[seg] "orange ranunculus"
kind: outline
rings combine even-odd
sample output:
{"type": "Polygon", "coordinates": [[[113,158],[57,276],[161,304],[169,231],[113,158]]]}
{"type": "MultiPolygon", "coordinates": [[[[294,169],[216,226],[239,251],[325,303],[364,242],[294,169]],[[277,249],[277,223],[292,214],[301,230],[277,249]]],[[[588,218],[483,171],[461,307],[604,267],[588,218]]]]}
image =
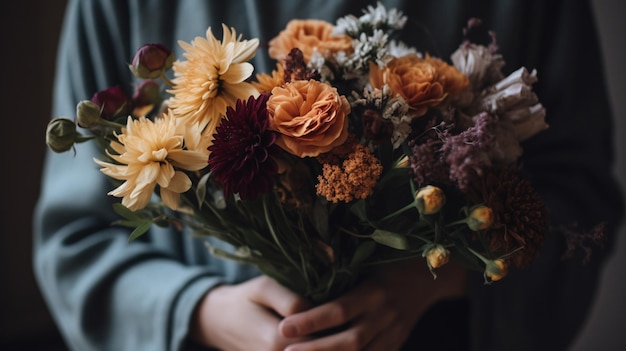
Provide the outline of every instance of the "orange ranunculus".
{"type": "Polygon", "coordinates": [[[333,29],[333,24],[320,20],[302,20],[296,19],[289,22],[284,30],[269,42],[269,57],[279,60],[283,60],[293,48],[297,48],[301,50],[304,56],[305,62],[309,62],[315,50],[325,57],[333,53],[341,51],[352,52],[351,38],[345,35],[332,35],[333,29]]]}
{"type": "Polygon", "coordinates": [[[344,143],[348,135],[348,115],[351,111],[350,106],[346,98],[338,94],[336,88],[324,83],[313,80],[297,80],[273,89],[272,94],[267,103],[267,107],[270,117],[270,129],[277,131],[281,134],[276,143],[286,151],[300,157],[314,157],[329,151],[335,147],[344,143]]]}
{"type": "Polygon", "coordinates": [[[446,92],[449,96],[457,94],[469,86],[469,78],[466,76],[455,67],[447,63],[440,59],[426,55],[425,61],[431,63],[436,69],[438,73],[438,79],[443,85],[446,92]]]}
{"type": "Polygon", "coordinates": [[[412,53],[402,57],[392,59],[382,71],[376,64],[370,63],[370,82],[376,88],[380,88],[386,83],[393,93],[402,97],[411,108],[413,117],[419,117],[425,114],[429,108],[440,104],[449,94],[458,92],[468,85],[467,77],[463,80],[464,76],[453,67],[440,60],[428,57],[424,59],[412,53]]]}

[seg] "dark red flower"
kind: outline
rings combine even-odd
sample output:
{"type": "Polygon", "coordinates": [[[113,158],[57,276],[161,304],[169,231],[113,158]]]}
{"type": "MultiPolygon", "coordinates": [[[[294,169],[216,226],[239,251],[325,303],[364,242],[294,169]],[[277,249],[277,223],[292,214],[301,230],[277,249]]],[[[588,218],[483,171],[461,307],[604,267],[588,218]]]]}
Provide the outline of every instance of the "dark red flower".
{"type": "Polygon", "coordinates": [[[307,67],[302,51],[297,48],[295,48],[290,51],[285,60],[285,81],[288,82],[296,80],[311,80],[309,79],[319,80],[320,76],[318,72],[314,71],[310,71],[307,67]]]}
{"type": "Polygon", "coordinates": [[[363,132],[363,136],[367,139],[372,141],[374,145],[379,145],[386,141],[389,141],[394,131],[394,126],[390,119],[384,119],[378,111],[371,109],[367,109],[362,113],[363,132]]]}
{"type": "Polygon", "coordinates": [[[151,79],[159,77],[164,72],[168,70],[172,67],[174,59],[174,54],[162,44],[145,44],[138,49],[133,58],[129,68],[136,77],[147,79],[151,79]]]}
{"type": "Polygon", "coordinates": [[[92,96],[91,101],[101,109],[100,117],[107,120],[112,120],[118,117],[126,117],[131,111],[132,103],[128,95],[122,90],[120,86],[114,86],[97,92],[92,96]]]}
{"type": "Polygon", "coordinates": [[[501,169],[486,172],[479,182],[470,187],[468,194],[471,202],[484,204],[492,209],[495,217],[494,224],[487,232],[487,238],[490,250],[495,256],[506,255],[520,248],[510,259],[513,264],[518,267],[528,265],[536,256],[549,231],[549,218],[544,201],[528,179],[518,172],[515,167],[509,166],[501,169]]]}
{"type": "Polygon", "coordinates": [[[262,94],[256,99],[252,96],[246,101],[238,100],[235,109],[229,107],[224,118],[216,129],[213,144],[208,148],[211,152],[208,163],[216,181],[222,184],[227,195],[238,193],[242,199],[251,199],[270,190],[273,186],[278,167],[272,156],[281,150],[274,144],[277,138],[276,134],[268,129],[269,122],[266,104],[269,94],[262,94]]]}
{"type": "Polygon", "coordinates": [[[143,109],[147,107],[151,108],[161,103],[162,99],[161,87],[157,81],[149,79],[145,79],[137,87],[134,92],[132,98],[133,105],[136,111],[138,109],[143,109]]]}

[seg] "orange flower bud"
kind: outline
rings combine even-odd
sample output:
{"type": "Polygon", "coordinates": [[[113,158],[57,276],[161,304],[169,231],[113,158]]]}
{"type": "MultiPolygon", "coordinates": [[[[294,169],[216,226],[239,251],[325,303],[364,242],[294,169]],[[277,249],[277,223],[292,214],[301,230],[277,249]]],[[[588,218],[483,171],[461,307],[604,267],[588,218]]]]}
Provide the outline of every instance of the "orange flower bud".
{"type": "Polygon", "coordinates": [[[440,267],[445,264],[449,261],[450,254],[449,250],[440,245],[435,245],[424,251],[425,255],[429,268],[432,269],[440,267]]]}
{"type": "Polygon", "coordinates": [[[474,231],[482,230],[486,230],[492,226],[494,221],[494,217],[493,210],[489,207],[482,205],[473,207],[470,213],[467,218],[467,224],[470,229],[474,231]]]}
{"type": "Polygon", "coordinates": [[[491,260],[486,263],[485,270],[485,275],[492,281],[496,281],[500,280],[505,277],[508,273],[508,264],[502,259],[497,259],[495,260],[491,260]]]}
{"type": "Polygon", "coordinates": [[[440,210],[444,205],[446,200],[443,190],[435,186],[429,185],[418,190],[416,194],[417,207],[420,213],[427,215],[434,214],[440,211],[440,210]]]}

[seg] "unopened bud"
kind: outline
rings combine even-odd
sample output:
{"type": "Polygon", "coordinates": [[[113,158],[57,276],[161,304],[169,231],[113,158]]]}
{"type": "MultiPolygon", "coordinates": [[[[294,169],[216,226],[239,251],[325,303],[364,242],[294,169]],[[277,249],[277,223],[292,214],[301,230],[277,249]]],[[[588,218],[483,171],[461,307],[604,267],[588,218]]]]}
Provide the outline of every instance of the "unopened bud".
{"type": "Polygon", "coordinates": [[[152,79],[148,79],[142,81],[137,87],[133,95],[132,100],[134,108],[132,113],[137,116],[145,116],[157,105],[162,102],[161,88],[158,82],[152,79]]]}
{"type": "Polygon", "coordinates": [[[470,229],[474,231],[485,230],[489,228],[493,225],[494,219],[494,215],[492,209],[484,205],[474,206],[470,212],[467,219],[467,224],[470,229]]]}
{"type": "Polygon", "coordinates": [[[410,166],[410,160],[408,156],[405,155],[396,161],[396,162],[394,167],[399,168],[406,168],[410,166]]]}
{"type": "Polygon", "coordinates": [[[508,264],[502,259],[491,260],[487,261],[485,268],[485,275],[492,281],[496,281],[500,280],[505,277],[508,273],[508,264]]]}
{"type": "Polygon", "coordinates": [[[423,256],[426,256],[427,263],[430,269],[438,268],[445,264],[449,261],[450,251],[441,245],[437,244],[425,250],[423,256]]]}
{"type": "Polygon", "coordinates": [[[77,131],[75,122],[66,118],[55,118],[48,123],[46,134],[46,143],[51,150],[57,153],[61,153],[72,149],[77,139],[80,135],[77,131]]]}
{"type": "Polygon", "coordinates": [[[77,104],[76,109],[76,121],[80,127],[85,128],[91,128],[99,125],[102,120],[100,116],[100,108],[96,104],[91,101],[87,100],[83,100],[77,104]]]}
{"type": "Polygon", "coordinates": [[[445,195],[442,189],[432,185],[428,185],[418,190],[416,194],[417,207],[420,212],[425,215],[435,214],[444,206],[445,202],[445,195]]]}
{"type": "Polygon", "coordinates": [[[163,45],[159,44],[146,44],[139,48],[135,54],[129,67],[132,73],[139,78],[148,79],[152,79],[160,77],[161,75],[172,67],[174,59],[174,54],[167,48],[163,45]]]}
{"type": "Polygon", "coordinates": [[[106,120],[111,121],[119,117],[127,117],[131,110],[131,103],[130,99],[122,89],[118,85],[104,90],[96,92],[90,100],[100,108],[100,117],[106,120]]]}

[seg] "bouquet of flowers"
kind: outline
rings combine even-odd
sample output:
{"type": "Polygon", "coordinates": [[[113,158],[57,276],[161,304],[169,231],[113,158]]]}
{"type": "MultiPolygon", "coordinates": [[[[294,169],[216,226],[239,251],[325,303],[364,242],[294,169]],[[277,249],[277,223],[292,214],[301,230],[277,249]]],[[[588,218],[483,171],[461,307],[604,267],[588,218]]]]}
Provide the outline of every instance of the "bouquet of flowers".
{"type": "MultiPolygon", "coordinates": [[[[269,44],[269,56],[276,60],[276,69],[270,74],[254,74],[250,61],[259,47],[258,39],[244,39],[225,24],[221,41],[211,31],[189,43],[180,41],[185,57],[177,59],[163,44],[144,44],[133,57],[130,69],[139,80],[134,96],[126,96],[119,86],[96,92],[91,100],[78,102],[76,119],[56,118],[49,123],[46,142],[57,153],[72,150],[76,142],[95,141],[104,153],[95,162],[116,182],[109,194],[123,199],[113,207],[122,218],[115,224],[134,228],[129,239],[136,239],[154,225],[189,226],[197,235],[213,237],[229,244],[231,251],[206,243],[214,255],[252,264],[290,289],[321,303],[349,289],[370,266],[422,256],[431,273],[451,259],[471,269],[483,271],[486,283],[504,278],[510,266],[524,266],[534,258],[549,228],[545,206],[520,167],[521,142],[546,128],[545,111],[531,88],[538,75],[523,67],[505,77],[501,70],[504,64],[494,41],[487,46],[465,40],[451,56],[450,63],[394,39],[407,21],[401,12],[378,5],[366,8],[360,17],[349,15],[333,24],[319,20],[292,20],[269,44]]],[[[475,20],[469,20],[467,31],[480,24],[475,20]]]]}

